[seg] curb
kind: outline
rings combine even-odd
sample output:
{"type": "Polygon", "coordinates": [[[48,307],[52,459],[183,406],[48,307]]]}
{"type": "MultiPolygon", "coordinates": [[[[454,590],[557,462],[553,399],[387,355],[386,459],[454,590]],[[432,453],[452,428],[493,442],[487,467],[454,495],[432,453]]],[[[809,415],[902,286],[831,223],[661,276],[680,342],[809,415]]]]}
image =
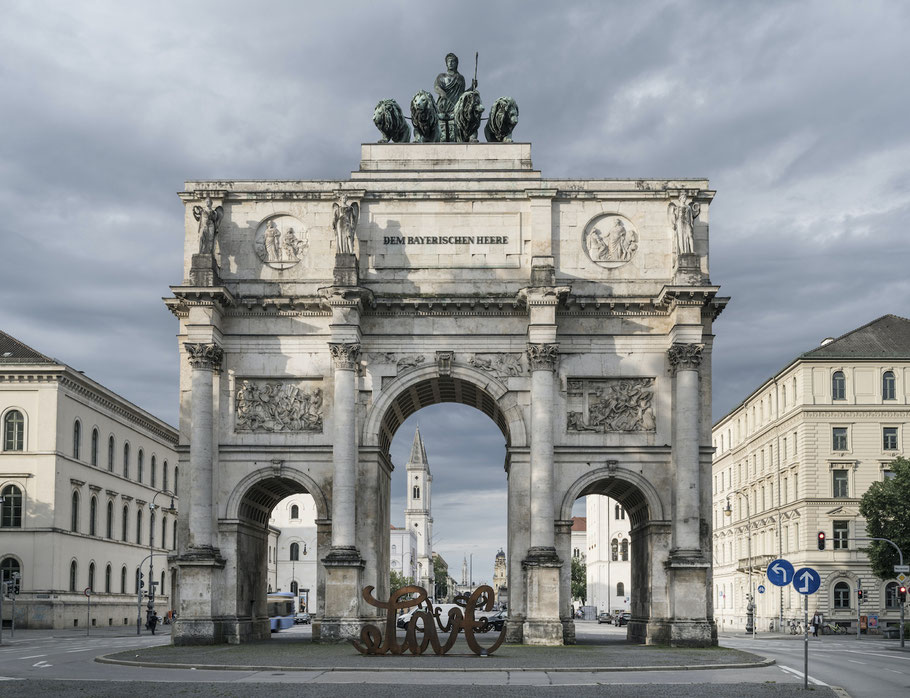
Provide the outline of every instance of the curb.
{"type": "Polygon", "coordinates": [[[93,659],[97,663],[139,667],[193,670],[235,671],[265,671],[362,672],[559,672],[574,672],[593,673],[655,671],[695,671],[702,670],[762,668],[776,664],[775,660],[771,659],[750,663],[720,664],[663,666],[609,667],[419,667],[296,667],[261,665],[229,665],[181,664],[158,662],[150,662],[116,659],[109,655],[103,655],[93,659]]]}

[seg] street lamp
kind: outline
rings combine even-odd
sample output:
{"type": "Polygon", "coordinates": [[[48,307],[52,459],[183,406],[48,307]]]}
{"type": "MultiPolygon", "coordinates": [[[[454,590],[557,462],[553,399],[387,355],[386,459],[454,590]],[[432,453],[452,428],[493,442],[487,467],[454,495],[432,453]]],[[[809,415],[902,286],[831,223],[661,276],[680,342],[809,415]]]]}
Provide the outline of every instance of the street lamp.
{"type": "MultiPolygon", "coordinates": [[[[154,614],[155,586],[153,571],[153,565],[154,555],[153,550],[155,526],[150,520],[155,508],[155,502],[158,496],[162,494],[170,495],[171,499],[169,510],[174,510],[174,493],[169,490],[162,490],[155,493],[152,500],[149,504],[150,514],[149,557],[149,582],[147,619],[150,620],[154,614]]],[[[162,546],[166,542],[162,539],[162,546]]]]}
{"type": "MultiPolygon", "coordinates": [[[[751,515],[748,495],[737,490],[732,493],[743,497],[746,503],[747,513],[747,524],[748,540],[747,544],[748,560],[748,568],[749,590],[747,607],[746,608],[747,612],[746,633],[752,633],[754,639],[755,631],[754,614],[755,610],[753,581],[752,578],[752,542],[751,515]]],[[[732,517],[732,508],[729,496],[726,501],[726,505],[724,509],[724,515],[728,517],[732,517]]]]}

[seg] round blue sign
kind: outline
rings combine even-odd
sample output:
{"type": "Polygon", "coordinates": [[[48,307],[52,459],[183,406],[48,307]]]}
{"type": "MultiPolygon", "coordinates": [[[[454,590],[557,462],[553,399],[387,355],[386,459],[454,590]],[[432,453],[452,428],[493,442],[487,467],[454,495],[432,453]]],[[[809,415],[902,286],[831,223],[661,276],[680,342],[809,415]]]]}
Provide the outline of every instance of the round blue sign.
{"type": "Polygon", "coordinates": [[[787,586],[792,582],[794,575],[794,569],[792,564],[788,561],[784,559],[777,559],[768,565],[767,570],[768,581],[777,586],[787,586]]]}
{"type": "Polygon", "coordinates": [[[761,594],[765,593],[765,586],[763,585],[759,585],[757,589],[759,591],[757,592],[761,594]]]}
{"type": "Polygon", "coordinates": [[[796,571],[792,583],[797,592],[801,594],[808,595],[815,593],[819,589],[821,580],[818,572],[811,568],[805,567],[796,571]]]}

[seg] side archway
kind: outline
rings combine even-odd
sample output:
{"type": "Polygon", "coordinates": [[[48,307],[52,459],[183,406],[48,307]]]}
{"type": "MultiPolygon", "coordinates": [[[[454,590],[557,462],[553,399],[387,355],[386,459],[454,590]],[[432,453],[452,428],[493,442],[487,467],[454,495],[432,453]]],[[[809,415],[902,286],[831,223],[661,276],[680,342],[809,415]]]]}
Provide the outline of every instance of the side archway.
{"type": "Polygon", "coordinates": [[[277,503],[290,495],[305,492],[314,498],[318,519],[328,520],[331,516],[329,501],[322,489],[311,477],[296,468],[284,466],[279,469],[269,466],[252,472],[238,482],[228,498],[223,517],[229,520],[245,520],[267,525],[272,510],[277,503]]]}

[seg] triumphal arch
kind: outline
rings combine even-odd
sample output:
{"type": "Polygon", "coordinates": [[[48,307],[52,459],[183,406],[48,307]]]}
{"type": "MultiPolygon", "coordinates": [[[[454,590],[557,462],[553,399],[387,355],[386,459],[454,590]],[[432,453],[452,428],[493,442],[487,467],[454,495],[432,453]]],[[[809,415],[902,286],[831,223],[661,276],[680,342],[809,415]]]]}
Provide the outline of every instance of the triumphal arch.
{"type": "Polygon", "coordinates": [[[348,179],[329,181],[192,181],[180,195],[186,207],[185,277],[166,302],[179,319],[181,504],[175,644],[238,642],[269,637],[266,603],[268,517],[276,503],[291,493],[307,492],[316,499],[319,561],[313,636],[324,641],[353,637],[380,612],[361,599],[362,587],[373,585],[377,599],[389,594],[390,446],[395,431],[412,412],[437,402],[462,402],[488,414],[505,436],[508,507],[509,641],[556,645],[574,640],[570,592],[570,513],[576,497],[602,493],[620,501],[632,517],[633,604],[630,639],[650,643],[709,645],[716,641],[710,585],[710,441],[712,322],[725,303],[708,277],[708,216],[713,193],[705,180],[554,180],[533,169],[530,144],[509,142],[394,142],[361,145],[360,165],[348,179]]]}

